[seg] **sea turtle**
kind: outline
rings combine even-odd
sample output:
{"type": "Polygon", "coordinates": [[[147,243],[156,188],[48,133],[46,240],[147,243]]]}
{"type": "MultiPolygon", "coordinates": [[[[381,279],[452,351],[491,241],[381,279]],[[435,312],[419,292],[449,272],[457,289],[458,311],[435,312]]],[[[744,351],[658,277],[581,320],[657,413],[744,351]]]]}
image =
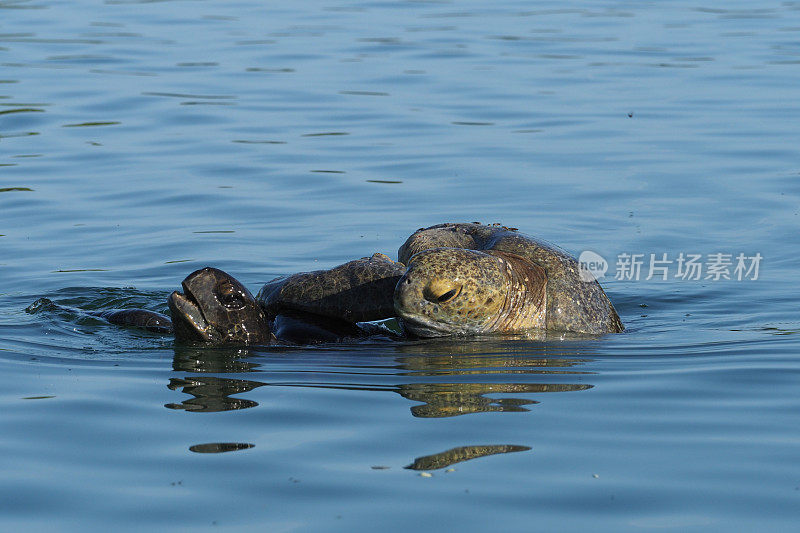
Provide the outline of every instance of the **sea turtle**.
{"type": "Polygon", "coordinates": [[[535,329],[591,334],[621,332],[624,328],[615,309],[596,280],[583,281],[577,260],[556,246],[522,234],[512,227],[474,223],[446,223],[416,230],[399,249],[398,259],[409,266],[394,291],[394,308],[406,331],[422,337],[452,334],[478,334],[497,331],[512,332],[535,329]]]}
{"type": "Polygon", "coordinates": [[[206,267],[190,274],[182,283],[183,293],[176,291],[169,296],[168,303],[171,312],[175,338],[181,341],[194,341],[216,343],[267,344],[276,339],[271,332],[266,316],[249,291],[237,280],[225,272],[211,267],[206,267]]]}
{"type": "MultiPolygon", "coordinates": [[[[264,285],[255,298],[241,283],[223,271],[208,267],[192,273],[182,283],[184,294],[176,291],[168,298],[176,340],[219,343],[266,344],[277,340],[298,343],[327,342],[368,334],[377,330],[356,323],[397,318],[405,334],[416,337],[540,330],[595,334],[619,332],[624,329],[617,313],[596,280],[583,281],[577,260],[554,245],[520,234],[513,228],[475,223],[446,223],[415,231],[399,249],[397,262],[379,253],[329,269],[280,277],[264,285]]],[[[146,312],[135,310],[134,321],[121,312],[114,315],[115,322],[130,325],[149,320],[146,312]]]]}
{"type": "Polygon", "coordinates": [[[85,310],[58,305],[46,298],[39,299],[25,310],[32,314],[43,309],[57,309],[80,315],[88,315],[103,319],[114,325],[136,328],[158,333],[175,335],[176,340],[183,342],[232,343],[239,344],[267,344],[275,340],[268,320],[264,312],[248,290],[232,276],[216,268],[207,267],[189,274],[182,283],[183,293],[176,291],[170,295],[167,302],[170,309],[171,317],[148,309],[125,309],[85,310]]]}
{"type": "Polygon", "coordinates": [[[419,338],[458,334],[482,334],[494,332],[555,331],[595,335],[620,331],[624,328],[615,309],[596,280],[584,281],[578,262],[568,253],[553,245],[522,234],[512,227],[474,223],[449,223],[418,229],[398,250],[398,263],[381,253],[328,270],[304,273],[278,279],[265,285],[256,297],[269,314],[288,309],[354,322],[398,318],[405,333],[419,338]]]}
{"type": "MultiPolygon", "coordinates": [[[[352,322],[332,316],[307,313],[288,307],[273,310],[268,315],[246,287],[228,273],[212,267],[205,267],[189,274],[182,282],[182,292],[175,291],[167,298],[171,317],[146,309],[113,309],[90,311],[60,306],[45,298],[39,299],[27,308],[27,312],[36,312],[45,307],[52,306],[72,312],[78,315],[85,314],[103,319],[115,325],[140,329],[163,334],[173,334],[178,342],[220,344],[261,345],[276,343],[305,344],[340,341],[346,338],[363,336],[369,333],[352,322]]],[[[365,258],[337,267],[339,275],[344,275],[351,270],[360,271],[365,258]]],[[[300,274],[286,279],[299,280],[305,275],[300,274]]],[[[348,319],[358,315],[344,314],[348,319]]],[[[328,273],[325,280],[332,281],[328,273]]]]}
{"type": "Polygon", "coordinates": [[[371,290],[369,286],[354,287],[346,281],[357,279],[366,284],[384,272],[381,268],[364,269],[370,262],[370,257],[349,262],[330,270],[291,276],[268,283],[262,290],[279,291],[289,281],[286,299],[289,304],[294,296],[301,296],[318,309],[317,313],[305,312],[301,299],[296,306],[287,305],[268,307],[257,301],[243,285],[229,274],[216,268],[208,267],[193,272],[182,283],[183,293],[174,291],[168,299],[176,340],[220,344],[264,345],[276,342],[302,344],[337,341],[365,335],[364,331],[355,325],[355,320],[372,319],[365,312],[369,305],[371,290]],[[348,288],[360,293],[366,302],[362,311],[358,311],[357,302],[350,302],[348,288]],[[304,282],[310,277],[318,281],[315,285],[308,285],[304,282]],[[340,295],[337,308],[336,294],[340,295]]]}
{"type": "MultiPolygon", "coordinates": [[[[115,325],[138,328],[160,333],[173,333],[177,341],[195,343],[261,345],[276,343],[309,344],[323,342],[331,342],[378,333],[385,336],[393,336],[391,331],[379,327],[357,326],[356,322],[386,318],[392,315],[392,291],[406,268],[380,253],[325,270],[298,274],[274,280],[263,287],[257,301],[245,286],[228,273],[210,266],[190,273],[182,282],[182,292],[175,291],[167,298],[171,317],[146,309],[113,309],[98,311],[74,311],[102,318],[115,325]]],[[[27,309],[32,312],[40,306],[43,298],[27,309]]]]}

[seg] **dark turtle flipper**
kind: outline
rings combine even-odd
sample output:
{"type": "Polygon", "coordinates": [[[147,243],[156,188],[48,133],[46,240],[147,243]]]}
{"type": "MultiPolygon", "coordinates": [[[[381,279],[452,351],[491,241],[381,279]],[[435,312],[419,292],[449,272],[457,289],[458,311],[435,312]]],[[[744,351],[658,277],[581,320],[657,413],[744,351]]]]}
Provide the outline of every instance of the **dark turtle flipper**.
{"type": "Polygon", "coordinates": [[[339,319],[352,323],[379,320],[395,316],[393,298],[394,288],[405,271],[405,266],[392,260],[384,254],[376,253],[370,257],[366,257],[346,263],[330,269],[296,274],[271,281],[260,290],[256,297],[269,316],[275,316],[286,310],[297,311],[339,319]]]}
{"type": "Polygon", "coordinates": [[[148,310],[142,309],[113,309],[97,312],[91,312],[92,316],[97,316],[106,320],[112,324],[128,327],[132,327],[144,329],[151,332],[168,334],[173,332],[173,326],[170,318],[163,314],[148,310]]]}

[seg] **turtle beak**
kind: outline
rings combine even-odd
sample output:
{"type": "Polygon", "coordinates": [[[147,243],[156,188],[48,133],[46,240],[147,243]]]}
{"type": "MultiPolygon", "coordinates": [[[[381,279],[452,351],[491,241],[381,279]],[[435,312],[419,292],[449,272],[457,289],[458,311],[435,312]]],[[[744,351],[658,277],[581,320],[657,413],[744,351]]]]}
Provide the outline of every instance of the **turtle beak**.
{"type": "Polygon", "coordinates": [[[196,302],[184,282],[183,286],[185,294],[176,291],[171,294],[168,299],[168,304],[171,312],[174,330],[176,339],[188,341],[207,341],[211,340],[211,335],[209,325],[204,316],[201,309],[196,302]]]}

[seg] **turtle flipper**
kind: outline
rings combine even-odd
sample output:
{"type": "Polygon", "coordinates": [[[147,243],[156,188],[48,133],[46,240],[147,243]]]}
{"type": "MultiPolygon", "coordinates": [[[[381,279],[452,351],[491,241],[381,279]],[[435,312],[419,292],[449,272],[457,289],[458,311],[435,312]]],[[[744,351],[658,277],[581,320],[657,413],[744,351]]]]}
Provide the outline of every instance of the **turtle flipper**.
{"type": "Polygon", "coordinates": [[[106,320],[112,324],[128,327],[138,328],[157,333],[173,333],[173,328],[171,319],[167,316],[157,312],[144,309],[113,309],[99,312],[91,312],[90,314],[97,316],[106,320]]]}
{"type": "Polygon", "coordinates": [[[395,317],[393,300],[394,288],[405,271],[405,266],[383,254],[377,253],[371,256],[348,262],[330,269],[296,274],[274,280],[264,285],[256,297],[269,316],[275,316],[286,310],[312,314],[346,321],[350,323],[378,320],[395,317]]]}

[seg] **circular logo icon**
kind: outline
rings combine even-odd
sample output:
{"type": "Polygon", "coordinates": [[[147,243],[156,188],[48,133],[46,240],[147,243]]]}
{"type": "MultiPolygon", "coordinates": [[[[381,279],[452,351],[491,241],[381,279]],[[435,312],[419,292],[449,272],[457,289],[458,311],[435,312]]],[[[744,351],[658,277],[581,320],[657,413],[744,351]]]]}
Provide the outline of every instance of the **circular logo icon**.
{"type": "Polygon", "coordinates": [[[592,251],[582,251],[579,257],[579,274],[582,281],[587,282],[591,282],[603,278],[608,268],[608,263],[602,256],[592,251]]]}

